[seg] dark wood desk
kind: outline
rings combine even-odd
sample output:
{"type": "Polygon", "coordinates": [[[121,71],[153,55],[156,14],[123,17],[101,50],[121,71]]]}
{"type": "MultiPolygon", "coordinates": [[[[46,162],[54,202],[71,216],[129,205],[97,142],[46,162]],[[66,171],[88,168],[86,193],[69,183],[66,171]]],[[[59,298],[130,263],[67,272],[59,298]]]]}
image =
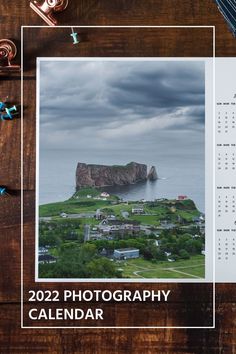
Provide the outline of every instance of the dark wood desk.
{"type": "MultiPolygon", "coordinates": [[[[232,353],[236,351],[235,323],[236,319],[236,286],[232,284],[217,284],[216,289],[216,329],[209,330],[183,329],[134,330],[108,329],[97,330],[93,329],[82,330],[70,329],[45,329],[33,330],[20,328],[20,157],[21,120],[16,120],[0,123],[0,183],[14,191],[14,196],[0,199],[0,267],[1,271],[0,286],[0,353],[6,354],[19,353],[83,353],[90,354],[99,353],[103,354],[118,353],[232,353]]],[[[67,11],[58,15],[59,24],[66,25],[216,25],[216,56],[236,56],[236,40],[232,36],[223,18],[212,0],[112,0],[71,0],[67,11]]],[[[23,108],[33,120],[27,122],[24,139],[24,172],[25,206],[24,219],[26,227],[27,241],[31,242],[34,222],[34,193],[35,189],[34,146],[35,123],[34,102],[23,108]]],[[[21,0],[17,2],[1,0],[0,7],[0,37],[13,39],[20,49],[21,25],[44,25],[43,21],[31,10],[27,0],[21,0]]],[[[118,30],[108,39],[104,48],[99,47],[103,37],[103,31],[91,30],[89,42],[80,47],[84,55],[101,56],[105,47],[110,49],[110,56],[122,54],[124,39],[118,30]]],[[[0,78],[0,98],[8,95],[13,103],[20,104],[20,77],[0,78]]],[[[185,37],[183,43],[187,55],[188,48],[197,47],[199,44],[197,35],[185,37]]],[[[157,50],[153,44],[157,38],[150,37],[149,42],[139,50],[157,56],[157,50]]],[[[28,94],[34,86],[34,77],[29,69],[29,74],[27,86],[28,94]]],[[[178,52],[176,48],[177,36],[173,36],[171,46],[166,48],[166,56],[169,50],[178,52]]],[[[127,47],[135,49],[137,45],[127,39],[127,47]]],[[[210,45],[200,48],[207,56],[210,45]]],[[[205,43],[210,43],[209,33],[205,32],[205,43]]],[[[40,46],[35,35],[35,50],[40,46]]],[[[20,50],[15,62],[20,63],[20,50]]],[[[32,272],[33,263],[31,260],[28,264],[32,272]]],[[[166,316],[172,316],[170,311],[166,316]]],[[[144,45],[142,38],[139,42],[144,45]]],[[[165,41],[164,37],[158,40],[165,41]]],[[[178,288],[181,292],[181,283],[178,288]]]]}

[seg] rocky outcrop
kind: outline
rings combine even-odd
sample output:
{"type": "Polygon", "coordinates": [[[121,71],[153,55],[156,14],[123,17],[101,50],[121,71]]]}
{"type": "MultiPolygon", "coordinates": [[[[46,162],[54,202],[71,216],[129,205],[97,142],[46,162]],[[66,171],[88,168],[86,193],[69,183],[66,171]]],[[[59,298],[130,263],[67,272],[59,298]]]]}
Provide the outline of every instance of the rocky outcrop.
{"type": "Polygon", "coordinates": [[[155,166],[152,166],[149,172],[147,177],[150,181],[154,181],[158,179],[158,177],[155,166]]]}
{"type": "Polygon", "coordinates": [[[147,181],[147,167],[145,164],[141,164],[134,162],[129,163],[125,166],[115,165],[111,166],[90,164],[81,163],[79,162],[77,166],[76,175],[76,188],[79,189],[83,187],[103,187],[108,186],[123,185],[134,184],[143,181],[147,181]]]}

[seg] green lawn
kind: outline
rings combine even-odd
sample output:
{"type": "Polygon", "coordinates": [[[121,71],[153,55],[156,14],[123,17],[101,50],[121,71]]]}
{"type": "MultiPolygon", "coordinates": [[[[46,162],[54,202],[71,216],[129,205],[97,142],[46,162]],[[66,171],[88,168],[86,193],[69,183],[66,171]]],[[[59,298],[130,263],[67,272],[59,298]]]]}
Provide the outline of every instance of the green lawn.
{"type": "Polygon", "coordinates": [[[121,261],[116,265],[123,270],[123,277],[132,278],[176,278],[180,279],[191,278],[204,278],[205,274],[205,257],[201,255],[193,256],[188,260],[181,260],[174,262],[167,262],[169,261],[155,263],[145,260],[141,258],[129,260],[121,261]]]}
{"type": "Polygon", "coordinates": [[[42,205],[39,207],[39,211],[40,217],[52,216],[56,216],[63,212],[70,214],[76,214],[90,212],[94,212],[99,208],[111,206],[109,201],[105,201],[81,200],[83,201],[69,200],[71,201],[60,202],[42,205]]]}
{"type": "Polygon", "coordinates": [[[142,225],[152,225],[156,226],[160,225],[160,220],[159,222],[158,216],[154,215],[133,215],[129,218],[132,220],[140,221],[142,225]]]}

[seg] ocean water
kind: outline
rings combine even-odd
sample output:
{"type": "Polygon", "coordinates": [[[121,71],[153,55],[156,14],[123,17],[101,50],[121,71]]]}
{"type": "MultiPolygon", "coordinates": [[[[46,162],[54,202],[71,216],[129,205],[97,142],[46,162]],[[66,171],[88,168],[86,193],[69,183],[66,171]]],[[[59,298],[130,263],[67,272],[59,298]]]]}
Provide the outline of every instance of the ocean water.
{"type": "Polygon", "coordinates": [[[104,156],[97,154],[80,154],[74,150],[42,150],[40,153],[39,166],[39,205],[43,204],[66,200],[75,192],[75,175],[77,162],[104,164],[112,165],[115,164],[125,164],[131,161],[148,164],[148,168],[155,164],[159,179],[153,182],[148,181],[134,185],[127,186],[107,187],[106,190],[119,196],[126,200],[138,200],[142,199],[149,200],[153,200],[157,198],[175,198],[179,195],[186,195],[193,200],[200,211],[204,212],[205,208],[205,178],[203,153],[195,154],[194,156],[187,151],[185,153],[177,154],[162,153],[156,154],[154,158],[146,154],[143,156],[139,153],[137,156],[121,155],[110,152],[104,156]]]}

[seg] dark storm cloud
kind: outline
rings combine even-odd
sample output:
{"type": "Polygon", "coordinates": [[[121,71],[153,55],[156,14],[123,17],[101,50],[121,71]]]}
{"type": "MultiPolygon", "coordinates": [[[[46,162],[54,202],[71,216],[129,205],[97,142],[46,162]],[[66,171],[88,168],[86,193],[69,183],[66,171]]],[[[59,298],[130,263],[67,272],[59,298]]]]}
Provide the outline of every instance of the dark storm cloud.
{"type": "Polygon", "coordinates": [[[79,148],[92,146],[99,149],[119,146],[124,147],[136,143],[142,139],[142,143],[148,146],[150,141],[161,140],[161,136],[171,135],[183,131],[188,131],[189,140],[196,136],[196,141],[202,139],[205,119],[205,81],[204,62],[197,61],[78,61],[43,61],[40,65],[40,137],[44,147],[49,148],[79,148]]]}

